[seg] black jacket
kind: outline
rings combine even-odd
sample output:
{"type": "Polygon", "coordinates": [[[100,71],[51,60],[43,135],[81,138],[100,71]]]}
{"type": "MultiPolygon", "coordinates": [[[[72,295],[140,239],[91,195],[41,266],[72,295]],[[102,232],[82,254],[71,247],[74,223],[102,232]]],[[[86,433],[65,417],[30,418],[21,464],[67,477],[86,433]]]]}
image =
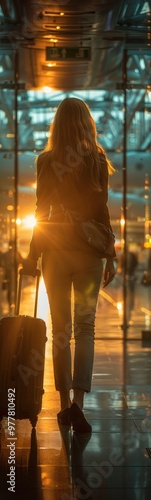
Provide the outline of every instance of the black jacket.
{"type": "MultiPolygon", "coordinates": [[[[61,213],[60,204],[63,204],[63,206],[76,211],[84,215],[89,219],[94,219],[99,222],[101,222],[111,229],[110,218],[107,202],[108,202],[108,172],[107,163],[104,155],[100,153],[100,192],[89,187],[85,181],[81,182],[81,180],[74,176],[71,170],[69,171],[68,166],[51,161],[51,152],[45,152],[38,157],[37,166],[37,175],[36,208],[35,214],[37,222],[44,223],[49,219],[53,221],[55,215],[55,220],[62,222],[64,217],[61,213]]],[[[37,229],[35,227],[30,245],[29,257],[37,260],[41,253],[37,229]]],[[[86,244],[80,241],[78,244],[80,249],[86,249],[86,244]]],[[[115,251],[113,256],[115,256],[115,251]]]]}

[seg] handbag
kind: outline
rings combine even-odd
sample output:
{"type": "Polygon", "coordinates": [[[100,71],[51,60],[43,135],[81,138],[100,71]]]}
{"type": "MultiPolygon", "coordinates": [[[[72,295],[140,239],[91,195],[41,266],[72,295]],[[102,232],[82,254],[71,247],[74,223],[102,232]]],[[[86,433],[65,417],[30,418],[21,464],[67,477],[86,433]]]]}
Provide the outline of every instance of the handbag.
{"type": "Polygon", "coordinates": [[[105,256],[114,257],[115,255],[114,246],[115,240],[115,236],[111,229],[107,227],[102,223],[98,222],[93,219],[88,219],[83,215],[75,211],[65,208],[62,204],[60,205],[65,217],[63,222],[74,225],[74,230],[77,236],[87,243],[88,245],[96,250],[105,257],[105,256]]]}

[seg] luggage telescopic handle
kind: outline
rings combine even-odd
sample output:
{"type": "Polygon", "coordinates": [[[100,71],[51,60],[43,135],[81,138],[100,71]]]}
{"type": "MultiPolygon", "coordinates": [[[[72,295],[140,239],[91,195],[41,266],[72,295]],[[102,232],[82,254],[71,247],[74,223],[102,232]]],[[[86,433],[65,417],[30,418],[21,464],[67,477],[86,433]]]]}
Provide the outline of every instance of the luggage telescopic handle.
{"type": "MultiPolygon", "coordinates": [[[[19,280],[17,293],[16,310],[16,315],[19,315],[20,304],[21,298],[22,280],[23,276],[27,275],[25,274],[23,269],[20,269],[19,272],[19,280]]],[[[36,317],[37,312],[38,294],[39,288],[39,284],[41,273],[39,269],[36,269],[36,275],[35,273],[36,281],[36,292],[35,296],[34,313],[34,317],[36,317]]]]}

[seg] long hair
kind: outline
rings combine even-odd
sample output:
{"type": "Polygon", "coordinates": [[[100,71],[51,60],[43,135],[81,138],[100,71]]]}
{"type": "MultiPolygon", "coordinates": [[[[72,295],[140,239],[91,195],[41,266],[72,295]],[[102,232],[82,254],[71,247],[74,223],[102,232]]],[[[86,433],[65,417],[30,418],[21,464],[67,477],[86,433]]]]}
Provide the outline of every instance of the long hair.
{"type": "Polygon", "coordinates": [[[73,97],[66,97],[59,105],[55,114],[53,121],[50,126],[50,134],[46,146],[43,151],[48,153],[51,152],[51,165],[56,164],[57,161],[66,166],[67,171],[72,171],[73,175],[82,179],[83,175],[87,184],[98,189],[100,186],[100,152],[104,155],[106,161],[109,175],[113,173],[114,169],[102,146],[98,145],[97,138],[96,126],[87,104],[83,100],[73,97]]]}

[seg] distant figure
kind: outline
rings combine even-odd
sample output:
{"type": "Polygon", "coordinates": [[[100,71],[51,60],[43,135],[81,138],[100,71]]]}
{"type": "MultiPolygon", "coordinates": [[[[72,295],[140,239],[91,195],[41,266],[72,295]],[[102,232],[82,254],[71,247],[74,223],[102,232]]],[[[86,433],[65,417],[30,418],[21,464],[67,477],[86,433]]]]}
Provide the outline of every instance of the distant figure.
{"type": "Polygon", "coordinates": [[[147,266],[147,270],[149,275],[151,276],[151,249],[149,249],[148,255],[147,266]]]}
{"type": "MultiPolygon", "coordinates": [[[[8,250],[4,253],[1,254],[1,261],[3,269],[3,279],[2,286],[3,290],[6,290],[7,295],[7,299],[9,306],[10,310],[13,302],[13,295],[15,283],[15,249],[14,242],[15,241],[11,240],[9,242],[9,246],[8,250]]],[[[24,260],[19,252],[17,252],[17,265],[22,264],[23,264],[24,260]]]]}
{"type": "Polygon", "coordinates": [[[137,256],[134,252],[128,251],[127,256],[127,271],[128,285],[127,304],[127,318],[129,322],[130,320],[132,311],[134,310],[135,304],[135,298],[136,278],[136,270],[138,265],[138,261],[137,256]]]}
{"type": "MultiPolygon", "coordinates": [[[[129,323],[131,316],[132,311],[134,310],[135,300],[135,295],[136,275],[136,270],[138,265],[138,261],[137,256],[133,251],[128,250],[126,256],[126,273],[127,293],[126,301],[127,311],[127,319],[128,323],[129,323]]],[[[121,258],[121,270],[123,270],[124,266],[124,256],[122,253],[121,258]]]]}
{"type": "Polygon", "coordinates": [[[138,265],[138,261],[137,256],[134,252],[128,251],[127,256],[127,271],[128,277],[135,278],[135,272],[138,265]]]}
{"type": "MultiPolygon", "coordinates": [[[[47,249],[43,249],[44,236],[39,241],[35,227],[30,245],[30,252],[24,267],[25,274],[34,275],[37,261],[42,251],[42,269],[50,306],[53,331],[53,361],[56,390],[60,393],[61,410],[58,415],[59,423],[72,426],[76,432],[91,432],[91,427],[82,413],[84,394],[90,391],[92,375],[94,351],[94,330],[96,309],[103,269],[102,259],[105,255],[91,247],[88,242],[80,239],[76,233],[75,225],[65,223],[64,208],[78,212],[88,219],[94,219],[105,224],[109,228],[111,228],[107,203],[108,195],[108,172],[113,174],[114,170],[103,149],[97,142],[96,127],[87,104],[80,99],[71,97],[63,100],[58,107],[51,127],[50,134],[46,148],[38,157],[37,166],[37,201],[36,218],[43,223],[44,229],[52,206],[49,225],[50,233],[50,239],[47,249]],[[72,375],[70,343],[72,331],[71,304],[71,297],[72,285],[74,290],[74,333],[75,345],[74,368],[72,375]],[[71,405],[70,392],[73,388],[74,397],[71,405]]],[[[114,261],[115,251],[113,246],[112,256],[106,259],[104,274],[104,286],[108,285],[113,279],[115,275],[114,261]]]]}
{"type": "Polygon", "coordinates": [[[141,284],[145,285],[146,286],[151,286],[151,249],[149,249],[147,261],[146,266],[146,268],[143,272],[142,281],[141,279],[141,284]]]}
{"type": "MultiPolygon", "coordinates": [[[[128,251],[126,257],[126,272],[128,280],[128,282],[130,278],[130,281],[135,280],[136,275],[135,274],[136,269],[138,265],[138,261],[137,256],[134,252],[130,251],[128,251]]],[[[122,254],[120,259],[121,269],[123,269],[124,263],[124,255],[122,254]]]]}

